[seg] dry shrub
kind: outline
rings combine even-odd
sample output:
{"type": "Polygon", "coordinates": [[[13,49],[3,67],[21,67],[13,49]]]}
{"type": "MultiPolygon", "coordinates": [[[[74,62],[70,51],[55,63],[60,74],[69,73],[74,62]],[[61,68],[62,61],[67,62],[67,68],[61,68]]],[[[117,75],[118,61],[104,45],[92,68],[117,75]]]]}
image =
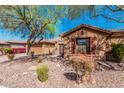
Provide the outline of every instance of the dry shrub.
{"type": "Polygon", "coordinates": [[[71,62],[72,66],[76,73],[76,82],[79,83],[85,80],[89,80],[89,78],[91,74],[91,72],[93,72],[95,67],[94,66],[93,62],[86,62],[81,59],[77,58],[75,58],[73,59],[72,57],[71,62]]]}

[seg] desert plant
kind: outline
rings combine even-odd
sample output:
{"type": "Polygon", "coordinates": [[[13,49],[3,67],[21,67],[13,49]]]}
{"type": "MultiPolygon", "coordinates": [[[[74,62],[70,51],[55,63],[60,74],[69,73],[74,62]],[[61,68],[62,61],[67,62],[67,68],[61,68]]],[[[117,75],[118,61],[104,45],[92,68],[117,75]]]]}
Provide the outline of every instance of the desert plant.
{"type": "Polygon", "coordinates": [[[39,63],[41,63],[45,60],[42,58],[38,58],[35,60],[39,63]]]}
{"type": "Polygon", "coordinates": [[[72,66],[76,73],[76,82],[79,83],[83,81],[83,79],[87,79],[87,76],[91,74],[92,71],[93,73],[94,68],[94,64],[80,60],[81,59],[71,59],[71,62],[72,66]]]}
{"type": "Polygon", "coordinates": [[[114,44],[110,45],[112,46],[112,51],[113,57],[114,57],[120,62],[124,62],[124,44],[114,44]]]}
{"type": "Polygon", "coordinates": [[[3,48],[3,50],[6,54],[10,54],[13,53],[13,49],[11,48],[3,48]]]}
{"type": "Polygon", "coordinates": [[[11,60],[13,60],[15,56],[14,54],[7,54],[7,57],[11,60]]]}
{"type": "Polygon", "coordinates": [[[49,69],[47,65],[38,65],[38,66],[36,70],[38,78],[41,82],[43,82],[47,80],[48,80],[48,75],[49,69]]]}

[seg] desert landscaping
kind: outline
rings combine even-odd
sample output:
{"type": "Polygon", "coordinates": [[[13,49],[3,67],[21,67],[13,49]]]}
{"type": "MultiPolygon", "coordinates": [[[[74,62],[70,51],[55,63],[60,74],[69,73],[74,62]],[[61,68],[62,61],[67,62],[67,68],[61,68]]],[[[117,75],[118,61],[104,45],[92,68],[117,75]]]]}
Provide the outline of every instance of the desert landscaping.
{"type": "Polygon", "coordinates": [[[120,88],[124,87],[124,28],[123,24],[124,22],[123,18],[124,12],[124,6],[116,5],[87,5],[83,6],[81,5],[77,6],[71,5],[25,5],[7,5],[3,6],[0,6],[1,11],[0,12],[0,66],[0,88],[116,88],[120,88]]]}
{"type": "Polygon", "coordinates": [[[75,79],[76,79],[74,70],[64,62],[62,58],[58,58],[53,56],[40,56],[41,58],[45,58],[45,60],[41,63],[36,62],[36,60],[31,61],[27,61],[27,57],[23,57],[19,59],[16,59],[10,62],[1,62],[0,65],[0,87],[11,88],[19,88],[17,87],[24,88],[61,88],[75,88],[84,87],[86,88],[97,87],[101,88],[106,87],[111,87],[109,88],[116,87],[124,87],[124,71],[122,70],[116,70],[118,71],[112,70],[105,70],[107,69],[101,70],[97,70],[92,73],[92,81],[84,81],[84,82],[80,84],[76,84],[75,79]],[[47,64],[49,68],[49,77],[47,81],[45,82],[40,82],[37,77],[36,70],[37,65],[39,65],[40,64],[47,64]]]}

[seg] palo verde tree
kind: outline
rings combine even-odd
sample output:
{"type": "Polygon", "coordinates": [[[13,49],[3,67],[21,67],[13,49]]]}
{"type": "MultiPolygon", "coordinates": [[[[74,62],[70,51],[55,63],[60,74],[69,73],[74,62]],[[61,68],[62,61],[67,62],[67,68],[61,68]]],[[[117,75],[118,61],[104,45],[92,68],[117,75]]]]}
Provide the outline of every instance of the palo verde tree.
{"type": "Polygon", "coordinates": [[[0,22],[1,22],[0,26],[6,29],[13,31],[20,31],[18,32],[22,34],[22,36],[26,36],[28,37],[27,44],[27,54],[28,54],[33,43],[35,43],[37,40],[37,43],[44,39],[44,33],[46,33],[46,31],[48,31],[47,34],[48,33],[53,35],[55,32],[55,25],[59,19],[63,18],[64,17],[72,19],[79,17],[82,12],[86,10],[90,10],[89,9],[94,6],[31,6],[33,5],[28,6],[22,5],[16,6],[12,6],[6,5],[8,6],[0,6],[0,22]]]}
{"type": "Polygon", "coordinates": [[[28,54],[33,43],[35,43],[37,40],[37,43],[44,39],[44,34],[47,30],[48,32],[48,33],[53,35],[55,32],[55,25],[58,19],[61,18],[66,15],[66,8],[65,8],[61,6],[31,6],[33,5],[27,6],[23,5],[21,6],[0,6],[1,7],[0,12],[0,20],[1,24],[0,26],[6,29],[13,31],[20,31],[18,32],[22,34],[22,36],[26,36],[28,37],[27,44],[27,54],[28,54]]]}

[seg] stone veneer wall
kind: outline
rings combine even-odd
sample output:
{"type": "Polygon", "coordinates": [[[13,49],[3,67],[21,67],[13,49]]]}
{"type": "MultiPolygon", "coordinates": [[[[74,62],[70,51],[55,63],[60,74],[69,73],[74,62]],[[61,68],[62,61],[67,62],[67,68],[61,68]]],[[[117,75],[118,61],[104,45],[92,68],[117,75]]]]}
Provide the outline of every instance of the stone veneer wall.
{"type": "Polygon", "coordinates": [[[99,49],[96,49],[95,52],[96,54],[101,56],[102,58],[104,56],[106,49],[106,41],[107,43],[106,38],[108,35],[108,34],[100,32],[101,31],[94,31],[90,29],[85,28],[81,28],[83,29],[80,29],[62,38],[62,39],[64,42],[64,57],[66,57],[72,54],[71,47],[71,40],[75,40],[77,38],[85,38],[89,37],[90,39],[90,50],[93,50],[94,46],[96,47],[99,46],[99,49]]]}

